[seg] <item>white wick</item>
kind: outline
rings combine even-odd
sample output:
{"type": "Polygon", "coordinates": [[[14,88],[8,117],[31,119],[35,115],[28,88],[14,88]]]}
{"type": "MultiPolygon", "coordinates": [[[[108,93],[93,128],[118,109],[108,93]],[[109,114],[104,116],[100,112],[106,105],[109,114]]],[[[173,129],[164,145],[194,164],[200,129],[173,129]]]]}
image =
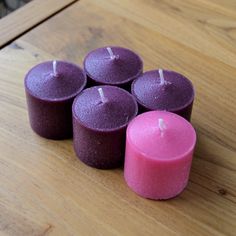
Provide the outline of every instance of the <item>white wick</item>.
{"type": "Polygon", "coordinates": [[[105,96],[104,95],[103,89],[102,88],[98,88],[98,90],[102,103],[108,102],[107,101],[107,100],[105,96]]]}
{"type": "Polygon", "coordinates": [[[107,47],[107,50],[110,56],[110,60],[111,58],[112,60],[116,58],[116,57],[113,52],[111,48],[109,47],[107,47]]]}
{"type": "Polygon", "coordinates": [[[163,74],[163,70],[161,69],[157,70],[159,71],[160,80],[160,84],[161,86],[165,84],[166,82],[163,74]]]}
{"type": "Polygon", "coordinates": [[[53,75],[56,76],[57,76],[57,61],[55,60],[53,60],[53,75]]]}
{"type": "Polygon", "coordinates": [[[159,118],[158,121],[158,126],[161,133],[161,136],[163,136],[164,132],[165,128],[166,130],[166,125],[163,119],[161,118],[159,118]]]}

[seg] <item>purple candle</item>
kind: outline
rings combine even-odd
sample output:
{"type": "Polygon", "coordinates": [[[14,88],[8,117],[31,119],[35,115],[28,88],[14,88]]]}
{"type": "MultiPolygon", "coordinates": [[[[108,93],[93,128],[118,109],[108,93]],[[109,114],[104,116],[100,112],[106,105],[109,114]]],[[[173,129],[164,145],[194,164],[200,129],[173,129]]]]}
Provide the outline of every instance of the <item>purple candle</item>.
{"type": "Polygon", "coordinates": [[[89,86],[98,85],[115,85],[123,88],[130,91],[130,87],[133,80],[142,74],[143,70],[143,63],[141,59],[137,54],[130,50],[125,48],[119,47],[105,47],[103,48],[99,48],[92,51],[85,57],[84,62],[84,69],[87,75],[88,81],[89,86]]]}
{"type": "Polygon", "coordinates": [[[131,89],[132,93],[136,98],[139,105],[139,111],[142,112],[154,110],[164,110],[172,112],[177,114],[183,117],[189,121],[191,117],[192,107],[194,99],[194,89],[192,83],[187,78],[180,74],[176,72],[172,71],[159,69],[160,70],[155,70],[146,72],[134,81],[133,81],[131,89]]]}
{"type": "Polygon", "coordinates": [[[134,97],[126,91],[120,88],[113,86],[95,86],[87,89],[80,93],[75,99],[72,107],[73,119],[74,148],[78,158],[86,164],[93,167],[103,169],[108,169],[117,167],[123,164],[124,158],[126,128],[128,123],[137,115],[138,107],[134,97]]]}
{"type": "Polygon", "coordinates": [[[29,118],[32,129],[40,136],[51,139],[64,139],[72,137],[72,104],[74,99],[82,90],[86,84],[86,76],[80,68],[74,64],[63,61],[48,61],[37,65],[29,71],[25,78],[25,85],[26,97],[28,106],[29,118]]]}

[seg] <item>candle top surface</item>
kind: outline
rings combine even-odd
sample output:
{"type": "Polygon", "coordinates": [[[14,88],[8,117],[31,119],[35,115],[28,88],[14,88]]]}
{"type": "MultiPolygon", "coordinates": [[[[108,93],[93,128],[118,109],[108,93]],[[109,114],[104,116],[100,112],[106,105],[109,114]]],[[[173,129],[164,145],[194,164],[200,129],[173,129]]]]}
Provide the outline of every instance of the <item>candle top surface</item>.
{"type": "Polygon", "coordinates": [[[194,129],[190,123],[183,118],[173,113],[164,111],[150,111],[142,114],[133,119],[128,126],[127,131],[127,138],[132,145],[140,152],[148,158],[156,160],[168,160],[177,159],[191,151],[194,147],[196,142],[196,133],[194,129]],[[164,127],[160,127],[160,120],[162,120],[164,127]]]}
{"type": "Polygon", "coordinates": [[[132,94],[136,97],[138,102],[145,107],[151,110],[159,110],[176,111],[189,105],[193,102],[194,96],[194,89],[191,81],[182,75],[176,72],[167,70],[163,70],[163,75],[165,80],[164,84],[161,84],[161,80],[160,75],[158,70],[149,71],[144,73],[132,83],[132,94]]]}
{"type": "Polygon", "coordinates": [[[73,104],[72,111],[73,109],[73,114],[81,124],[89,129],[101,131],[110,131],[118,129],[126,126],[129,122],[132,119],[136,116],[138,111],[138,107],[137,103],[132,95],[124,90],[120,88],[112,86],[96,86],[84,90],[77,96],[73,104]],[[103,96],[105,97],[101,98],[101,88],[103,96]]]}
{"type": "Polygon", "coordinates": [[[82,69],[81,69],[75,64],[63,61],[48,61],[39,64],[33,67],[28,73],[25,78],[25,86],[28,92],[33,96],[38,98],[42,100],[53,101],[58,101],[71,98],[75,96],[85,87],[86,83],[86,77],[82,69]]]}
{"type": "Polygon", "coordinates": [[[119,47],[105,47],[103,48],[99,48],[92,51],[85,57],[84,62],[84,69],[86,73],[89,77],[97,82],[104,84],[119,85],[131,81],[141,74],[143,70],[143,63],[141,58],[137,54],[130,50],[125,48],[119,47]]]}

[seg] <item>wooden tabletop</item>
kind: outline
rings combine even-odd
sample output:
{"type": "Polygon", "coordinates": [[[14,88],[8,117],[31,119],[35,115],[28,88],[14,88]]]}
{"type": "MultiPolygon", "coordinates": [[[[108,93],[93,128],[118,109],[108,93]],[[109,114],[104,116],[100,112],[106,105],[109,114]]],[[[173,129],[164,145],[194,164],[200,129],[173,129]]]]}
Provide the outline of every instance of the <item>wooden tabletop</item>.
{"type": "Polygon", "coordinates": [[[57,235],[135,235],[162,235],[200,235],[235,235],[236,229],[236,77],[236,5],[234,0],[158,0],[119,0],[43,1],[36,0],[0,21],[0,29],[5,29],[4,37],[1,30],[0,53],[0,235],[57,235]],[[153,201],[141,198],[129,189],[125,183],[122,169],[108,170],[99,170],[88,167],[77,159],[72,146],[72,140],[54,141],[44,139],[36,135],[29,126],[23,83],[24,75],[34,65],[44,60],[53,59],[66,59],[82,65],[82,60],[88,51],[106,45],[118,45],[130,48],[140,54],[144,60],[145,70],[160,68],[166,68],[180,72],[191,79],[196,89],[196,97],[193,110],[192,122],[197,131],[198,139],[189,183],[185,191],[179,197],[166,201],[153,201]]]}

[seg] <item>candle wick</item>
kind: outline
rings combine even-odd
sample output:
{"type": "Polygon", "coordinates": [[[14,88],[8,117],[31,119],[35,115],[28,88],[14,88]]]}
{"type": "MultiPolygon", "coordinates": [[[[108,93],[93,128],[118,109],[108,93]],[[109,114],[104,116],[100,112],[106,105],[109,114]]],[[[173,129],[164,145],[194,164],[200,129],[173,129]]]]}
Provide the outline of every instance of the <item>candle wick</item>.
{"type": "Polygon", "coordinates": [[[107,50],[109,54],[111,60],[112,59],[113,60],[117,58],[117,57],[113,52],[111,48],[112,47],[107,47],[107,50]]]}
{"type": "Polygon", "coordinates": [[[58,76],[57,71],[57,61],[55,60],[53,60],[53,74],[56,78],[57,74],[58,76]]]}
{"type": "Polygon", "coordinates": [[[102,103],[106,103],[107,101],[106,97],[104,95],[103,89],[102,88],[98,88],[98,90],[102,103]]]}
{"type": "Polygon", "coordinates": [[[165,83],[166,85],[166,82],[163,74],[163,70],[161,69],[157,70],[159,71],[160,80],[160,84],[162,87],[165,83]]]}
{"type": "Polygon", "coordinates": [[[166,125],[163,119],[161,118],[159,118],[158,121],[158,126],[161,133],[161,138],[164,134],[165,129],[166,131],[166,125]]]}

